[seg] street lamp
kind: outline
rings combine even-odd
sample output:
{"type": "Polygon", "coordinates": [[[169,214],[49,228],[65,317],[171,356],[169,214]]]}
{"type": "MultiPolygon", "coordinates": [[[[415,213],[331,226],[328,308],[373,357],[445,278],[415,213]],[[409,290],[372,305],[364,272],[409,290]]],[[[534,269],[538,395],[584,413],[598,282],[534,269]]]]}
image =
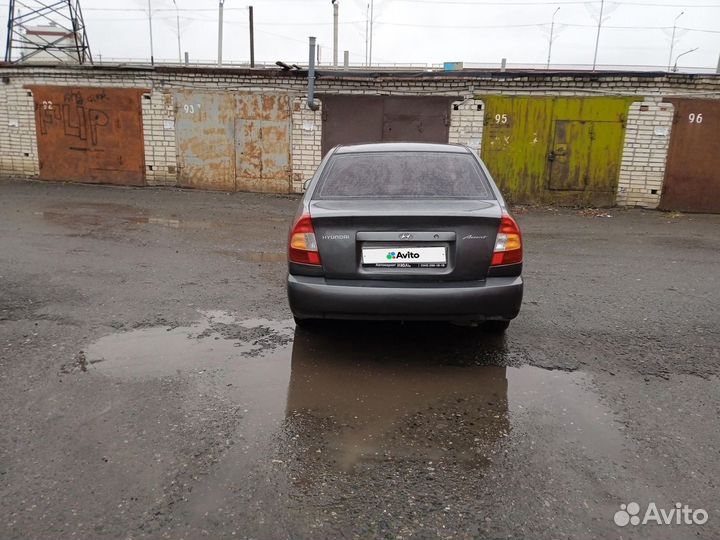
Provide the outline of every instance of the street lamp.
{"type": "Polygon", "coordinates": [[[554,12],[551,21],[551,25],[549,43],[548,54],[546,66],[546,69],[549,69],[551,58],[551,54],[553,41],[554,29],[554,20],[557,13],[560,9],[559,5],[554,12]]]}
{"type": "Polygon", "coordinates": [[[677,65],[679,58],[690,53],[695,51],[699,49],[699,47],[696,47],[692,49],[682,53],[678,55],[675,61],[674,65],[672,69],[673,73],[678,71],[678,67],[677,65]]]}
{"type": "Polygon", "coordinates": [[[684,14],[684,10],[675,17],[673,27],[671,39],[669,56],[668,63],[668,71],[670,70],[674,48],[676,31],[677,23],[678,19],[684,14]]]}

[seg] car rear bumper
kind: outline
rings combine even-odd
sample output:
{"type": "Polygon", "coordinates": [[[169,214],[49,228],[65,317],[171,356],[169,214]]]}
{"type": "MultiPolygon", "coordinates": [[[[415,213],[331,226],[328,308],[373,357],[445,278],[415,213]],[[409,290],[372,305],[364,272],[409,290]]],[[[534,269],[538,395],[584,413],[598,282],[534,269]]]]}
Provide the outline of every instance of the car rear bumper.
{"type": "Polygon", "coordinates": [[[408,282],[357,280],[328,280],[323,277],[300,276],[289,274],[288,279],[288,299],[294,316],[300,318],[358,319],[482,320],[509,320],[516,317],[520,308],[523,292],[523,282],[521,276],[488,278],[483,281],[423,284],[408,282]]]}

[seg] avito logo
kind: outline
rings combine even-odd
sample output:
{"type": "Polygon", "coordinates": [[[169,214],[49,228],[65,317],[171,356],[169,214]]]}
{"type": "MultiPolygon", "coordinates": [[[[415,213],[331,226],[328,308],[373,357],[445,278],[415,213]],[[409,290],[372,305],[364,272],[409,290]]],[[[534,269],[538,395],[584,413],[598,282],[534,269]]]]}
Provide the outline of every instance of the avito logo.
{"type": "Polygon", "coordinates": [[[679,502],[675,503],[674,508],[667,510],[663,508],[659,508],[653,501],[649,503],[644,515],[642,515],[640,505],[636,502],[620,505],[620,510],[615,513],[613,518],[616,525],[623,527],[630,525],[662,524],[667,525],[702,525],[706,523],[709,517],[707,511],[703,509],[693,509],[679,502]]]}
{"type": "Polygon", "coordinates": [[[420,254],[410,251],[402,252],[400,251],[396,252],[391,250],[386,256],[388,260],[405,259],[415,259],[420,257],[420,254]]]}

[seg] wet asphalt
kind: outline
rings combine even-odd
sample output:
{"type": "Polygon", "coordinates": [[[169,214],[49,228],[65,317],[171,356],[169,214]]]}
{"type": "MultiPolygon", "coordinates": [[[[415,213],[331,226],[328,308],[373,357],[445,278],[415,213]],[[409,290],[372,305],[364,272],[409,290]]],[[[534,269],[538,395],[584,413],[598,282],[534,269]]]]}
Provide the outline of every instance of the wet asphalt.
{"type": "Polygon", "coordinates": [[[1,181],[0,186],[0,538],[720,538],[720,391],[720,217],[633,210],[515,209],[526,241],[526,293],[522,311],[503,338],[450,324],[334,323],[312,331],[295,329],[285,298],[285,240],[296,197],[1,181]],[[670,509],[677,503],[708,512],[706,524],[615,525],[613,515],[630,502],[670,509]]]}

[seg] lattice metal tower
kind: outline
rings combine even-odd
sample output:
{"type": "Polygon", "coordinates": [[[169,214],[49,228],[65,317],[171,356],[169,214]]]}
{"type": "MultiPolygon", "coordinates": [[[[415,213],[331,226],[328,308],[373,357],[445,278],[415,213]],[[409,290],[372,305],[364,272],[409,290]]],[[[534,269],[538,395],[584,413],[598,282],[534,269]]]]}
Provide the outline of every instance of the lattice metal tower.
{"type": "Polygon", "coordinates": [[[21,0],[9,0],[9,9],[5,61],[11,63],[38,62],[92,64],[92,57],[79,0],[49,0],[45,1],[21,0]]]}

